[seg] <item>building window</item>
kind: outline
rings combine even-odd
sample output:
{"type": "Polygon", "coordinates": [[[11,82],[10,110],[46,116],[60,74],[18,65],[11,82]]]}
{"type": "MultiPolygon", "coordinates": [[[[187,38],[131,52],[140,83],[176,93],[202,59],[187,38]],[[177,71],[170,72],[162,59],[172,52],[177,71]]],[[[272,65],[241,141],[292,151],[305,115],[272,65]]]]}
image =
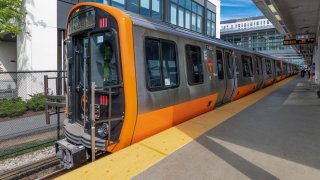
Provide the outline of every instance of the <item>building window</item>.
{"type": "Polygon", "coordinates": [[[243,55],[242,58],[242,63],[243,77],[251,77],[253,76],[253,72],[252,74],[253,70],[252,59],[250,56],[247,56],[243,55]]]}
{"type": "Polygon", "coordinates": [[[203,15],[203,7],[195,2],[191,0],[171,0],[170,3],[170,15],[169,13],[170,19],[170,23],[181,27],[202,33],[203,15]]]}
{"type": "Polygon", "coordinates": [[[162,14],[161,16],[162,10],[162,1],[164,0],[96,0],[96,2],[100,2],[105,4],[109,4],[120,9],[125,9],[132,12],[145,16],[160,20],[162,19],[162,14]]]}
{"type": "Polygon", "coordinates": [[[125,9],[125,0],[111,0],[111,5],[120,9],[125,9]]]}
{"type": "Polygon", "coordinates": [[[203,83],[204,81],[203,74],[203,70],[201,56],[201,48],[197,46],[187,45],[186,46],[186,53],[187,71],[187,76],[189,85],[193,85],[203,83]]]}
{"type": "Polygon", "coordinates": [[[217,57],[217,62],[218,74],[218,78],[219,80],[223,80],[224,78],[224,73],[223,62],[223,58],[222,51],[218,50],[216,51],[217,57]]]}
{"type": "Polygon", "coordinates": [[[178,70],[176,54],[176,46],[174,42],[162,40],[147,38],[145,41],[146,64],[147,76],[147,87],[151,90],[159,90],[168,88],[177,87],[179,83],[178,78],[178,70]]]}
{"type": "Polygon", "coordinates": [[[207,10],[207,35],[214,37],[216,36],[216,14],[213,12],[209,10],[207,10]]]}
{"type": "Polygon", "coordinates": [[[152,6],[151,5],[152,12],[151,10],[152,14],[151,12],[151,17],[155,19],[159,19],[160,21],[161,17],[161,10],[162,0],[151,0],[152,6]]]}
{"type": "Polygon", "coordinates": [[[170,23],[176,25],[177,25],[177,5],[172,3],[170,5],[170,23]]]}
{"type": "Polygon", "coordinates": [[[139,0],[131,0],[127,2],[127,10],[128,10],[135,13],[139,14],[139,0]]]}

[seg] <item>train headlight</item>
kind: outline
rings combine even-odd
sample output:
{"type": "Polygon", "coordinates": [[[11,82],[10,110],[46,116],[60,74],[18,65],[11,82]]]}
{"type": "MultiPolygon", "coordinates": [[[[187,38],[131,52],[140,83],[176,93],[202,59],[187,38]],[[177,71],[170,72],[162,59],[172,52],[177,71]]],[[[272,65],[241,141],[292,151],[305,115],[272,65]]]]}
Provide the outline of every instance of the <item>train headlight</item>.
{"type": "Polygon", "coordinates": [[[108,134],[109,128],[110,128],[108,124],[104,123],[100,125],[99,125],[97,129],[98,133],[101,138],[106,138],[108,134]]]}

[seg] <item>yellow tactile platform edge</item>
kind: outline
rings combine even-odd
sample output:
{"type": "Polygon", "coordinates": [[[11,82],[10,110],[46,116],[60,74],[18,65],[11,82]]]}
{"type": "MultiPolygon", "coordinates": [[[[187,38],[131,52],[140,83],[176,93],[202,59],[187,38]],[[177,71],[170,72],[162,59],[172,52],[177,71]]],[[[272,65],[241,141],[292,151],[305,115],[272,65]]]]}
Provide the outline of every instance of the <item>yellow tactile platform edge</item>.
{"type": "Polygon", "coordinates": [[[85,179],[92,179],[96,180],[101,179],[130,179],[158,162],[164,158],[182,147],[201,135],[225,121],[256,102],[285,84],[295,77],[291,77],[271,86],[256,92],[239,100],[223,106],[179,125],[171,128],[122,150],[116,153],[115,153],[72,171],[57,178],[57,179],[62,180],[85,179]]]}

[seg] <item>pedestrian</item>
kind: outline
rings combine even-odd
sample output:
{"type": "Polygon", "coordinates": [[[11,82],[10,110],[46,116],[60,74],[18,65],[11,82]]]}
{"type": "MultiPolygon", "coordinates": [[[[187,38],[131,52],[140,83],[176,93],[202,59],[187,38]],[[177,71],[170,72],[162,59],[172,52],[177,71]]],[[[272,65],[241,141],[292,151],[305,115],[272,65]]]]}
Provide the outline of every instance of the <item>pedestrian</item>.
{"type": "Polygon", "coordinates": [[[313,81],[315,77],[315,63],[314,63],[310,66],[310,70],[311,78],[313,81]]]}
{"type": "Polygon", "coordinates": [[[302,65],[300,69],[301,78],[304,78],[306,71],[305,73],[305,69],[302,65]]]}
{"type": "Polygon", "coordinates": [[[308,74],[308,78],[309,80],[311,76],[310,71],[310,65],[308,65],[306,69],[306,73],[308,74]]]}

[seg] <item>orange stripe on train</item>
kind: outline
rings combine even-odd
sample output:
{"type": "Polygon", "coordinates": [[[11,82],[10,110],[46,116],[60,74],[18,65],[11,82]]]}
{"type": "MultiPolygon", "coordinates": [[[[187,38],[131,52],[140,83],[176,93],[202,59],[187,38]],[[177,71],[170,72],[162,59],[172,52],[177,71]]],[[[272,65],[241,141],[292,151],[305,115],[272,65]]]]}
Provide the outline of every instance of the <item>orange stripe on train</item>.
{"type": "Polygon", "coordinates": [[[245,96],[254,92],[255,92],[255,91],[257,87],[257,83],[253,83],[243,86],[239,87],[236,89],[232,99],[235,100],[237,100],[245,96]]]}
{"type": "Polygon", "coordinates": [[[217,99],[218,93],[211,95],[193,100],[165,108],[142,114],[137,116],[137,122],[133,139],[133,143],[135,143],[150,136],[188,120],[199,115],[209,111],[213,109],[217,99]]]}

